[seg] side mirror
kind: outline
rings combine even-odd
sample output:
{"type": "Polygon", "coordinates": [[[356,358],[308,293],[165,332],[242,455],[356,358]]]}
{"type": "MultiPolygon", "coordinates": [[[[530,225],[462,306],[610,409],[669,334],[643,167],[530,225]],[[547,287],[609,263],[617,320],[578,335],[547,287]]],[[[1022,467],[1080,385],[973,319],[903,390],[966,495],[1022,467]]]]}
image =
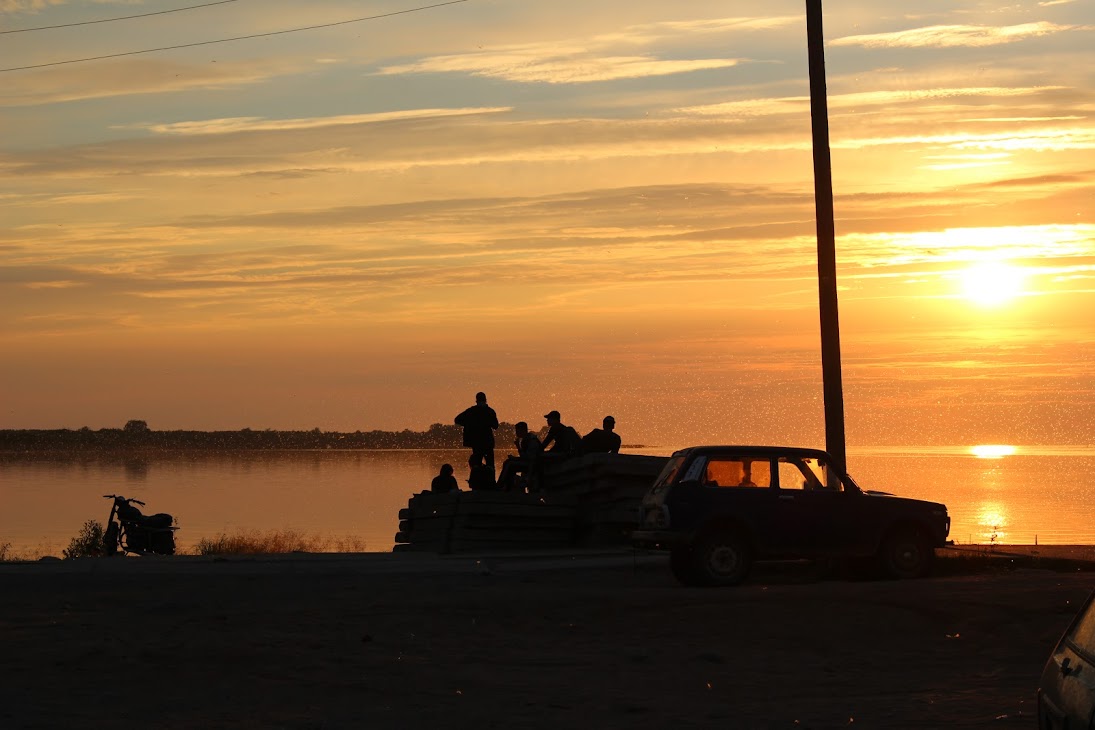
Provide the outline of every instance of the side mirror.
{"type": "Polygon", "coordinates": [[[842,479],[841,484],[843,493],[852,495],[861,496],[864,492],[854,482],[849,479],[842,479]]]}

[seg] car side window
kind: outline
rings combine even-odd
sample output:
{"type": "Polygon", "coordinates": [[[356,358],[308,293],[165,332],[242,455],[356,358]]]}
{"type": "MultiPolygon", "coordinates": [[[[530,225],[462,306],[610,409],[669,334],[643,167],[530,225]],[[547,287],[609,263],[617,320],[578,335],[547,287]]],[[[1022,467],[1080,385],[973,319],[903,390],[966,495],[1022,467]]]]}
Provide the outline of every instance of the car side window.
{"type": "Polygon", "coordinates": [[[712,457],[707,463],[702,482],[705,486],[716,487],[742,487],[767,488],[771,486],[771,471],[770,464],[767,459],[731,458],[712,457]]]}

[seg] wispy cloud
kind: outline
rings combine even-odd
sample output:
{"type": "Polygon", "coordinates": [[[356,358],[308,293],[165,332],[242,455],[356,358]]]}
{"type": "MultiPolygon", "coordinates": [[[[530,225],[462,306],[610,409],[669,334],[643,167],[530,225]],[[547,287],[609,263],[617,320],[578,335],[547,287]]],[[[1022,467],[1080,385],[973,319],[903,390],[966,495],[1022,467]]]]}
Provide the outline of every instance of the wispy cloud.
{"type": "MultiPolygon", "coordinates": [[[[1011,97],[1028,96],[1064,88],[1054,86],[1032,87],[963,87],[887,90],[830,94],[828,98],[829,109],[860,108],[868,106],[892,107],[895,103],[934,101],[967,97],[1011,97]]],[[[762,98],[680,108],[673,111],[687,115],[742,117],[755,117],[789,113],[800,114],[809,107],[810,100],[808,96],[762,98]]]]}
{"type": "Polygon", "coordinates": [[[19,13],[36,12],[51,6],[65,4],[66,0],[0,0],[0,13],[19,13]]]}
{"type": "Polygon", "coordinates": [[[133,96],[185,91],[228,89],[258,83],[279,75],[298,72],[301,67],[276,59],[261,63],[190,64],[156,59],[124,60],[46,69],[33,73],[6,74],[0,90],[0,106],[21,107],[123,96],[133,96]]]}
{"type": "Polygon", "coordinates": [[[975,117],[967,120],[973,122],[983,122],[1013,124],[1020,124],[1032,122],[1065,121],[1078,121],[1087,118],[1079,115],[1066,115],[1062,116],[1030,116],[1024,117],[1020,116],[1012,117],[975,117]]]}
{"type": "Polygon", "coordinates": [[[654,31],[656,35],[663,35],[660,31],[679,31],[693,33],[722,33],[727,31],[748,30],[772,30],[802,24],[802,17],[797,15],[758,17],[737,17],[693,20],[685,21],[669,21],[643,26],[634,26],[630,31],[648,28],[654,31]]]}
{"type": "Polygon", "coordinates": [[[475,52],[432,56],[408,63],[385,66],[378,71],[379,75],[438,73],[459,73],[523,83],[578,84],[660,76],[731,67],[742,62],[737,58],[664,58],[652,49],[698,35],[778,29],[802,20],[792,16],[719,18],[631,25],[616,32],[600,34],[581,39],[556,40],[490,47],[475,52]]]}
{"type": "Polygon", "coordinates": [[[917,145],[944,146],[959,150],[971,150],[1040,151],[1095,150],[1095,128],[1071,128],[1018,129],[1013,131],[996,133],[963,133],[879,136],[870,138],[847,138],[834,142],[832,146],[847,149],[859,149],[889,145],[917,145]]]}
{"type": "Polygon", "coordinates": [[[1079,259],[1086,261],[1095,256],[1095,224],[1050,224],[1029,226],[958,227],[940,230],[905,233],[853,234],[841,236],[842,252],[850,260],[865,268],[899,268],[912,264],[931,264],[976,262],[985,260],[1036,259],[1054,260],[1079,259]]]}
{"type": "Polygon", "coordinates": [[[123,128],[142,129],[165,135],[203,135],[248,132],[301,130],[335,126],[366,124],[417,119],[424,119],[499,113],[510,111],[512,107],[490,107],[486,108],[415,109],[365,114],[289,119],[267,119],[259,117],[242,117],[141,125],[128,125],[123,128]]]}
{"type": "MultiPolygon", "coordinates": [[[[306,120],[303,127],[249,129],[247,122],[196,122],[152,138],[0,155],[0,169],[13,175],[55,177],[194,176],[281,175],[336,170],[346,173],[398,172],[509,163],[520,164],[648,158],[709,152],[714,144],[729,145],[727,128],[715,120],[607,119],[523,120],[502,113],[458,114],[444,118],[411,116],[397,124],[382,125],[382,133],[364,135],[355,123],[327,125],[321,120],[306,120]],[[240,129],[237,135],[211,134],[210,132],[240,129]]],[[[737,151],[805,148],[808,138],[790,139],[780,136],[779,124],[764,124],[750,130],[736,130],[733,148],[737,151]]]]}
{"type": "MultiPolygon", "coordinates": [[[[139,125],[155,134],[152,138],[14,152],[0,155],[0,168],[11,178],[69,180],[101,177],[105,188],[114,189],[122,179],[153,186],[152,179],[238,177],[296,180],[327,175],[422,174],[448,181],[464,190],[468,181],[458,176],[490,166],[521,178],[535,189],[537,180],[560,180],[564,165],[590,166],[615,160],[627,170],[649,169],[649,161],[699,155],[746,155],[759,152],[783,153],[809,150],[810,141],[802,122],[809,117],[806,97],[781,97],[684,108],[663,116],[635,119],[523,119],[501,107],[407,110],[387,113],[275,119],[259,117],[206,119],[139,125]],[[374,125],[363,135],[362,125],[374,125]]],[[[916,150],[930,164],[969,165],[979,162],[974,158],[939,160],[938,155],[1095,149],[1095,130],[1078,113],[1074,123],[1007,124],[970,122],[971,110],[1004,109],[1015,98],[1025,110],[1059,104],[1059,112],[1089,103],[1084,96],[1074,99],[1071,108],[1047,92],[1055,87],[972,87],[837,94],[830,98],[834,119],[884,113],[877,124],[843,124],[835,128],[832,145],[844,150],[870,150],[886,146],[916,150]]],[[[326,189],[324,196],[342,196],[342,191],[326,189]]],[[[421,191],[420,185],[408,183],[407,191],[421,191]]],[[[981,156],[981,165],[993,161],[981,156]]]]}
{"type": "Polygon", "coordinates": [[[512,47],[477,53],[433,57],[409,64],[385,67],[379,71],[380,75],[435,73],[462,73],[523,83],[572,84],[668,75],[708,69],[727,68],[740,63],[734,59],[663,60],[648,56],[602,56],[590,53],[583,48],[560,48],[552,44],[521,47],[512,47]]]}
{"type": "Polygon", "coordinates": [[[967,47],[982,47],[1016,42],[1071,30],[1077,26],[1060,25],[1044,21],[1009,26],[957,25],[939,25],[885,33],[848,36],[832,40],[831,46],[860,46],[868,48],[967,47]]]}

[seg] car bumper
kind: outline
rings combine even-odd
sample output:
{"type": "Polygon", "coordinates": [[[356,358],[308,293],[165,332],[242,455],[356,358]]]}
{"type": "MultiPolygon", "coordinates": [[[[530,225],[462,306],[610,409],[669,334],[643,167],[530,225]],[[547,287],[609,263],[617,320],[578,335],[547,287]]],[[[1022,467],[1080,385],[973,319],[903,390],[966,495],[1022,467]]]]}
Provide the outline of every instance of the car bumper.
{"type": "Polygon", "coordinates": [[[679,532],[664,530],[640,530],[632,531],[631,538],[633,544],[639,547],[659,549],[670,549],[674,546],[689,542],[689,535],[679,532]]]}

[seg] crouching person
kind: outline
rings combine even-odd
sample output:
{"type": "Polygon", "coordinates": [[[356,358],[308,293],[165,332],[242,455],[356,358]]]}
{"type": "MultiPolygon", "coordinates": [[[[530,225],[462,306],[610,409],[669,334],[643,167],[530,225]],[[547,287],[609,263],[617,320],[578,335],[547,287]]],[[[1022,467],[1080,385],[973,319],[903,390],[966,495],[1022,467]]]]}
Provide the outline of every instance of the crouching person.
{"type": "Polygon", "coordinates": [[[454,475],[454,469],[452,465],[446,463],[442,465],[438,476],[434,477],[431,484],[431,492],[436,494],[454,492],[460,491],[457,481],[454,475]]]}

